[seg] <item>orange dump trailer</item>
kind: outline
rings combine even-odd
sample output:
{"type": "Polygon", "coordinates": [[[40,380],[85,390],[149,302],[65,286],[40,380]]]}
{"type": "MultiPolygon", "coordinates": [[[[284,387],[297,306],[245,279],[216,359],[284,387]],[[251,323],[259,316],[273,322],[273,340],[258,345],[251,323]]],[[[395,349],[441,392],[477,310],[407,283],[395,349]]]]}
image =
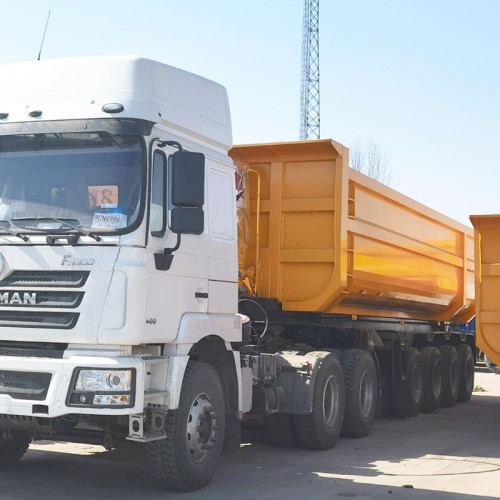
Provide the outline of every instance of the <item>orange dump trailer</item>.
{"type": "Polygon", "coordinates": [[[240,179],[246,178],[246,203],[240,203],[239,216],[240,276],[251,294],[279,300],[284,310],[454,322],[468,321],[474,313],[474,263],[472,230],[436,212],[348,167],[348,149],[330,139],[304,142],[236,146],[230,152],[240,172],[240,179]]]}
{"type": "Polygon", "coordinates": [[[496,364],[500,366],[500,215],[478,215],[469,217],[475,229],[476,290],[476,342],[479,349],[496,364]]]}
{"type": "Polygon", "coordinates": [[[468,401],[472,395],[474,375],[474,333],[461,328],[459,323],[466,322],[474,316],[474,237],[472,230],[378,182],[350,168],[348,148],[331,140],[234,146],[230,152],[237,169],[236,177],[238,217],[239,309],[250,320],[240,352],[244,354],[244,366],[252,368],[254,393],[252,411],[265,415],[271,438],[289,444],[296,438],[303,446],[320,447],[340,428],[333,421],[343,418],[342,433],[359,438],[367,434],[378,411],[393,412],[402,417],[415,417],[420,411],[435,412],[442,406],[468,401]],[[324,371],[314,378],[317,359],[323,360],[324,371]],[[306,435],[306,429],[317,429],[315,436],[306,435]]]}

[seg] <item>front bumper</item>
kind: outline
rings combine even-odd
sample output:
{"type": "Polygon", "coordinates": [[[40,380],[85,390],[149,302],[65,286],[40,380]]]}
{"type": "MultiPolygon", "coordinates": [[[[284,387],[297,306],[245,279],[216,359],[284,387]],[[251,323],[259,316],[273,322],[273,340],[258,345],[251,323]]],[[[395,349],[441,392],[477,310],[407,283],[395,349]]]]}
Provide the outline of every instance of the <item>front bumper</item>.
{"type": "Polygon", "coordinates": [[[128,415],[142,413],[144,404],[144,361],[138,357],[114,357],[72,356],[67,359],[31,358],[4,356],[0,356],[0,383],[3,372],[19,372],[20,377],[25,373],[49,374],[51,377],[49,386],[43,399],[23,399],[17,394],[15,398],[10,395],[0,393],[0,414],[26,416],[36,416],[50,418],[71,414],[102,415],[128,415]],[[97,369],[108,369],[112,370],[129,369],[135,369],[135,384],[133,385],[135,392],[132,396],[133,406],[123,408],[119,406],[97,408],[68,406],[67,401],[72,382],[75,369],[88,368],[97,369]]]}

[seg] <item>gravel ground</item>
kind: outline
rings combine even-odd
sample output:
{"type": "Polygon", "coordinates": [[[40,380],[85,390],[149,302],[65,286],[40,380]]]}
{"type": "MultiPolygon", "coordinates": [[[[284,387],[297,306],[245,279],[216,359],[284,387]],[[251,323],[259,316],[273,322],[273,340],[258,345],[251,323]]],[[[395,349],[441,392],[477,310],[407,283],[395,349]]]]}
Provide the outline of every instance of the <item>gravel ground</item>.
{"type": "Polygon", "coordinates": [[[0,500],[118,499],[125,500],[180,498],[201,499],[286,499],[366,498],[463,499],[500,498],[500,376],[489,373],[482,365],[476,369],[476,389],[471,402],[444,409],[433,415],[419,415],[416,419],[378,418],[369,437],[362,439],[341,439],[333,449],[323,452],[276,448],[258,441],[258,432],[245,433],[246,441],[237,452],[225,455],[211,483],[202,490],[188,494],[167,493],[149,480],[141,448],[109,451],[97,446],[62,443],[37,443],[32,445],[20,464],[0,471],[0,500]]]}

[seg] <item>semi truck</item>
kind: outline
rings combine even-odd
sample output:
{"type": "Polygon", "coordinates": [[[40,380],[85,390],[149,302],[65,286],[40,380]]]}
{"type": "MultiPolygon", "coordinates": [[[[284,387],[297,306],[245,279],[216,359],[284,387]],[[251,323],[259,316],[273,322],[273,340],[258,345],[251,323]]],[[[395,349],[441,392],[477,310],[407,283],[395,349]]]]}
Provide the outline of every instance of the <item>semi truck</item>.
{"type": "Polygon", "coordinates": [[[233,146],[228,96],[222,86],[191,73],[140,57],[95,57],[28,62],[1,66],[0,93],[0,465],[18,463],[33,440],[97,443],[109,449],[129,443],[143,448],[151,475],[169,489],[189,491],[208,484],[223,452],[240,446],[242,420],[261,421],[275,443],[323,450],[331,448],[340,436],[367,436],[377,414],[390,411],[405,418],[470,399],[473,387],[474,333],[457,327],[474,315],[474,272],[473,233],[468,228],[349,168],[349,149],[332,140],[233,146]]]}

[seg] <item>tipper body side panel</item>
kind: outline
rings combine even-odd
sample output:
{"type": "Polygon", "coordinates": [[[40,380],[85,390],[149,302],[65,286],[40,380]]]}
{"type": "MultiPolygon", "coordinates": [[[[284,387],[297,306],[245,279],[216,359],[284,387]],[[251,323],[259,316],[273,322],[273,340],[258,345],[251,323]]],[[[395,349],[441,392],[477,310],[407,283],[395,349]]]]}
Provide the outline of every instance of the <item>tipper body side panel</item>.
{"type": "Polygon", "coordinates": [[[240,273],[254,280],[258,296],[279,299],[284,310],[288,310],[443,321],[468,321],[474,313],[474,281],[473,234],[470,229],[359,173],[348,167],[348,149],[330,140],[237,146],[229,152],[241,171],[246,168],[247,191],[250,195],[247,244],[239,254],[240,273]]]}

